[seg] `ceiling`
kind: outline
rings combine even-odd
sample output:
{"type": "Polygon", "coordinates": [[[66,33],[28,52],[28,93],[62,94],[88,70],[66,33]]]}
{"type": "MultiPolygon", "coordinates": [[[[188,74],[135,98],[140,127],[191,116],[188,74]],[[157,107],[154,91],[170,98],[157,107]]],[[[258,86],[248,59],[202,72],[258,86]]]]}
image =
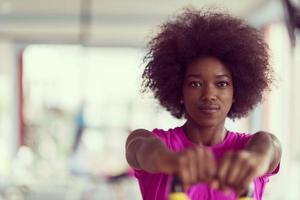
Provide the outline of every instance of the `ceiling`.
{"type": "Polygon", "coordinates": [[[200,8],[203,7],[216,7],[228,11],[234,15],[245,19],[256,26],[263,22],[268,18],[274,18],[274,12],[278,14],[278,6],[272,9],[278,0],[159,0],[73,0],[0,0],[0,37],[18,42],[27,43],[80,43],[85,45],[98,46],[144,46],[158,26],[172,15],[179,11],[182,7],[192,6],[200,8]],[[265,12],[271,8],[271,11],[265,12]],[[273,15],[267,14],[268,13],[273,13],[273,15]]]}

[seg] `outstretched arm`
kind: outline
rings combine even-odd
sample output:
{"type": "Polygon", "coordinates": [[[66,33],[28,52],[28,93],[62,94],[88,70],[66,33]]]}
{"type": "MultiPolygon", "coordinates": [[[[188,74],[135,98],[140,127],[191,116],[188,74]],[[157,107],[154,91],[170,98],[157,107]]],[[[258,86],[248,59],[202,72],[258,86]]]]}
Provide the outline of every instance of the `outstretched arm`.
{"type": "Polygon", "coordinates": [[[246,145],[245,149],[237,152],[229,152],[224,155],[219,164],[218,175],[219,180],[221,189],[227,190],[229,186],[235,189],[238,194],[245,192],[250,184],[254,179],[267,173],[273,172],[278,165],[280,161],[281,155],[281,147],[279,142],[277,138],[272,134],[265,132],[260,131],[254,134],[249,140],[246,145]]]}
{"type": "Polygon", "coordinates": [[[267,171],[261,173],[269,173],[273,172],[280,162],[282,150],[281,151],[281,146],[278,140],[273,134],[261,131],[253,135],[246,145],[246,149],[251,152],[256,153],[264,159],[266,163],[267,167],[267,171]]]}
{"type": "Polygon", "coordinates": [[[146,130],[140,129],[132,132],[128,137],[126,144],[126,158],[131,167],[135,169],[142,169],[148,172],[153,173],[161,172],[167,174],[176,175],[180,179],[184,189],[185,189],[194,184],[200,182],[206,182],[210,183],[215,178],[216,170],[216,164],[212,152],[201,146],[186,149],[180,152],[171,152],[162,141],[151,134],[146,130]]]}
{"type": "Polygon", "coordinates": [[[168,173],[172,173],[172,170],[161,166],[163,162],[168,163],[168,159],[172,153],[165,145],[162,141],[155,137],[148,131],[144,129],[137,129],[130,134],[127,139],[126,144],[126,157],[127,161],[132,168],[137,169],[142,169],[148,172],[152,173],[163,172],[168,173]]]}

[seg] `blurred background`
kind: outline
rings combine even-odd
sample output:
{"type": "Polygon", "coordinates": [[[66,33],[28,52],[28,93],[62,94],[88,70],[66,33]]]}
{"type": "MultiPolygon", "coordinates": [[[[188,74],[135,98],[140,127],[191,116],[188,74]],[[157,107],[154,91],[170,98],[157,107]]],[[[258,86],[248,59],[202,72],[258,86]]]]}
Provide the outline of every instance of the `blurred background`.
{"type": "Polygon", "coordinates": [[[261,30],[269,46],[272,59],[272,66],[276,74],[276,81],[273,90],[266,94],[264,103],[259,106],[247,118],[233,122],[227,120],[226,125],[228,129],[246,132],[254,132],[262,129],[273,133],[282,141],[283,153],[280,173],[272,179],[266,189],[265,200],[299,200],[300,192],[300,144],[300,129],[299,125],[300,113],[300,79],[300,46],[297,38],[298,1],[262,0],[185,0],[152,0],[30,0],[0,0],[0,200],[128,200],[141,199],[137,183],[126,162],[124,154],[124,144],[130,130],[143,127],[150,130],[155,127],[166,128],[182,125],[183,121],[174,119],[158,105],[151,95],[140,93],[141,74],[143,69],[142,59],[146,51],[146,45],[149,40],[159,29],[159,25],[186,6],[203,7],[217,7],[245,20],[250,24],[261,30]]]}

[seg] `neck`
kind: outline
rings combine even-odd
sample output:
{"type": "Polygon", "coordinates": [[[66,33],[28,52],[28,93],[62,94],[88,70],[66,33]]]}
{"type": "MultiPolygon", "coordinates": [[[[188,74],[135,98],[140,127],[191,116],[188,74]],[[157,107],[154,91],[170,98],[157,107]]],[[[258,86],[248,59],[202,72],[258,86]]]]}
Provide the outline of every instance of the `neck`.
{"type": "Polygon", "coordinates": [[[192,122],[188,121],[183,126],[184,131],[187,136],[193,143],[197,144],[201,144],[205,146],[209,146],[217,144],[222,142],[224,139],[226,135],[226,130],[224,126],[225,121],[221,124],[217,126],[200,126],[192,122]]]}

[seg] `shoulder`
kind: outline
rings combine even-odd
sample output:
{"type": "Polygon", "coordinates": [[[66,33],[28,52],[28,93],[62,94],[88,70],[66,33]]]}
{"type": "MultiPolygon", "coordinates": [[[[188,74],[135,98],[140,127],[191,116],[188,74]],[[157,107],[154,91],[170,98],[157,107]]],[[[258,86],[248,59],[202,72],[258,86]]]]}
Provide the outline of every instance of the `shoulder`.
{"type": "Polygon", "coordinates": [[[176,128],[171,128],[166,130],[164,129],[154,128],[154,129],[150,131],[145,129],[137,129],[131,132],[129,136],[128,135],[127,143],[134,140],[138,139],[157,138],[164,142],[170,149],[171,144],[175,142],[173,141],[181,140],[181,134],[180,127],[174,127],[176,128]]]}
{"type": "Polygon", "coordinates": [[[151,132],[149,130],[143,129],[136,129],[132,131],[131,132],[129,136],[148,136],[151,132]]]}
{"type": "Polygon", "coordinates": [[[161,137],[167,137],[169,135],[173,135],[178,133],[179,131],[178,132],[179,127],[175,127],[177,128],[171,128],[167,130],[156,128],[155,128],[152,130],[151,131],[146,129],[136,129],[131,132],[129,136],[134,137],[144,136],[147,137],[152,136],[150,135],[161,137]]]}
{"type": "Polygon", "coordinates": [[[146,129],[136,129],[131,132],[129,136],[130,137],[143,137],[160,136],[167,135],[170,131],[171,129],[168,130],[168,131],[161,129],[156,128],[152,130],[151,131],[146,129]]]}
{"type": "Polygon", "coordinates": [[[145,138],[151,137],[151,132],[145,129],[136,129],[132,131],[131,132],[128,136],[126,142],[126,149],[128,145],[135,141],[142,139],[147,139],[145,138]]]}
{"type": "Polygon", "coordinates": [[[174,127],[176,128],[171,128],[166,130],[164,129],[154,128],[153,130],[139,129],[134,130],[129,134],[128,138],[130,138],[135,137],[133,138],[140,137],[157,137],[163,139],[164,139],[178,135],[180,135],[182,131],[181,132],[181,127],[174,127]]]}
{"type": "Polygon", "coordinates": [[[167,137],[167,131],[165,131],[161,129],[156,129],[156,128],[151,131],[150,131],[146,129],[136,129],[132,131],[131,132],[128,137],[127,139],[127,143],[133,140],[138,139],[145,139],[153,137],[163,139],[167,137]]]}

